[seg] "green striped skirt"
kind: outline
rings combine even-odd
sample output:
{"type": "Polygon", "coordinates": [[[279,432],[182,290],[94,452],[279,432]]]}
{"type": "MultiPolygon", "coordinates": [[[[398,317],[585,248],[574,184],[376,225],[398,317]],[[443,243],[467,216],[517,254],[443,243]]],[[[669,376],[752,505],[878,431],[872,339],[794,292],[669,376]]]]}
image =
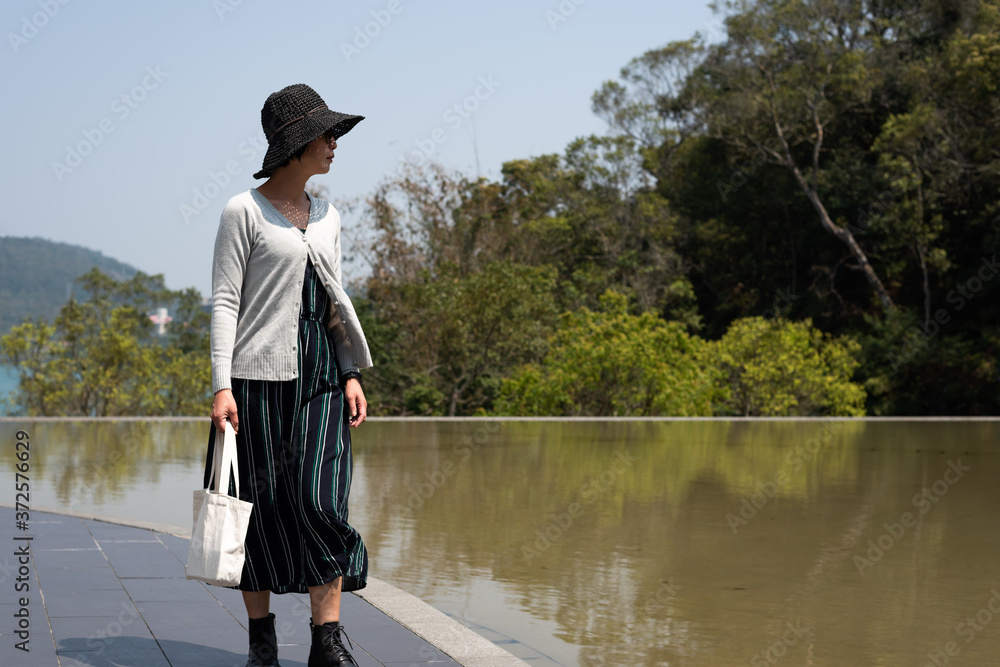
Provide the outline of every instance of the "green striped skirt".
{"type": "MultiPolygon", "coordinates": [[[[239,426],[237,438],[242,499],[254,503],[245,544],[246,559],[239,590],[306,593],[309,587],[329,583],[343,576],[342,591],[358,590],[366,586],[368,563],[367,550],[358,532],[348,522],[348,503],[353,463],[346,403],[339,385],[335,349],[325,325],[329,296],[308,261],[303,286],[298,335],[299,377],[291,381],[272,381],[232,378],[232,390],[236,401],[239,426]]],[[[215,427],[210,429],[204,484],[208,484],[215,439],[215,427]]]]}

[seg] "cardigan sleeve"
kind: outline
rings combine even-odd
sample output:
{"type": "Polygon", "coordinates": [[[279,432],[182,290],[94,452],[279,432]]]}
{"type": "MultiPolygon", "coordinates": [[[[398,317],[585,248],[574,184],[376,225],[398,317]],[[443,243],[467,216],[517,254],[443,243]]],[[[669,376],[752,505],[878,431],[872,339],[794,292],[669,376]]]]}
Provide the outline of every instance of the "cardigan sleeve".
{"type": "MultiPolygon", "coordinates": [[[[352,342],[349,337],[339,311],[339,304],[331,303],[331,316],[328,327],[331,334],[337,356],[339,372],[342,376],[348,373],[358,373],[359,369],[354,359],[352,342]]],[[[339,213],[334,207],[333,214],[337,216],[336,232],[333,237],[331,260],[333,275],[338,285],[343,286],[342,279],[342,268],[341,227],[339,213]]]]}
{"type": "Polygon", "coordinates": [[[212,310],[210,336],[213,393],[231,387],[231,370],[243,281],[253,242],[252,220],[245,208],[230,200],[222,214],[215,242],[212,272],[212,310]]]}

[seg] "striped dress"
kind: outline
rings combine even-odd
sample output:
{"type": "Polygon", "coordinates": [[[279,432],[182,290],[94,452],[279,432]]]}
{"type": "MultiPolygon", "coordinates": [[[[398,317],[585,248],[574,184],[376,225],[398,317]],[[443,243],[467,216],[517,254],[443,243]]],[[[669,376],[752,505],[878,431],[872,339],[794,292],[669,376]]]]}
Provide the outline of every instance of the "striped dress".
{"type": "MultiPolygon", "coordinates": [[[[298,333],[298,378],[284,382],[231,378],[240,429],[237,434],[241,499],[254,503],[245,544],[246,559],[240,584],[234,587],[244,591],[307,592],[307,588],[328,583],[343,575],[341,586],[344,592],[366,587],[368,554],[360,534],[348,523],[348,502],[353,462],[346,406],[339,384],[335,351],[325,325],[330,299],[309,260],[305,270],[298,333]]],[[[204,485],[209,483],[216,428],[210,428],[204,485]]]]}

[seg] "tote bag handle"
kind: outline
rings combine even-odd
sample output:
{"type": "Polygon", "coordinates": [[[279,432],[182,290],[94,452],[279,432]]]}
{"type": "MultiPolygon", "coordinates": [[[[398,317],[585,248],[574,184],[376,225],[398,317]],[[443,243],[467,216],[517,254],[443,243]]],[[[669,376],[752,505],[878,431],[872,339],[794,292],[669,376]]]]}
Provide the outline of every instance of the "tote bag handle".
{"type": "Polygon", "coordinates": [[[213,455],[213,466],[206,491],[212,489],[213,481],[217,482],[216,491],[228,495],[231,470],[235,489],[235,497],[240,498],[239,490],[240,484],[235,432],[228,420],[225,420],[225,429],[217,429],[216,436],[216,444],[213,455]],[[218,445],[221,439],[221,447],[218,445]]]}

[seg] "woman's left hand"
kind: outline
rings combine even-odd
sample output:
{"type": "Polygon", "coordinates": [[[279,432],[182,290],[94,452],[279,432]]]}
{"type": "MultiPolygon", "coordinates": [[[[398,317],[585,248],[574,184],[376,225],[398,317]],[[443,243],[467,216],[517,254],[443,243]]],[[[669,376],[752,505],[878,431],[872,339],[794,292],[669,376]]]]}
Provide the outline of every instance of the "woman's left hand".
{"type": "Polygon", "coordinates": [[[348,424],[352,427],[358,427],[366,420],[367,412],[367,403],[360,382],[355,378],[349,378],[344,387],[344,394],[350,414],[348,424]]]}

